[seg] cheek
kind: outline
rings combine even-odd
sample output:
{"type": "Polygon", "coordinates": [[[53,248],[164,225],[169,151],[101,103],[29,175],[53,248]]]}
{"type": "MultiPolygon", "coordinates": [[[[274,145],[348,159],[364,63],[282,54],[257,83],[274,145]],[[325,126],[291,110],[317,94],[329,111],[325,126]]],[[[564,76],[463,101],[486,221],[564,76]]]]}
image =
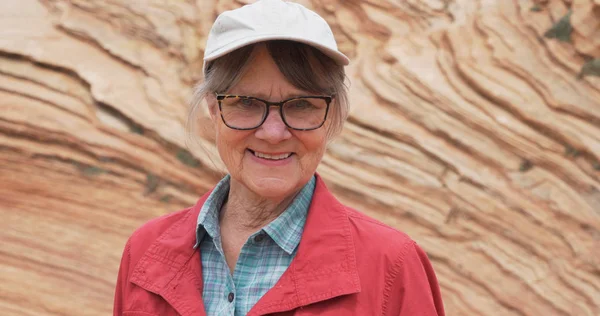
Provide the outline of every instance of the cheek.
{"type": "Polygon", "coordinates": [[[237,160],[240,160],[243,155],[245,151],[246,145],[246,140],[249,136],[249,133],[246,131],[241,131],[233,130],[227,127],[220,123],[216,131],[216,142],[218,150],[222,160],[227,164],[233,163],[237,160]]]}
{"type": "Polygon", "coordinates": [[[303,145],[305,151],[304,155],[303,155],[305,159],[303,159],[305,164],[318,164],[320,161],[325,151],[327,142],[326,138],[325,133],[315,133],[315,135],[305,134],[298,137],[300,141],[303,145]]]}

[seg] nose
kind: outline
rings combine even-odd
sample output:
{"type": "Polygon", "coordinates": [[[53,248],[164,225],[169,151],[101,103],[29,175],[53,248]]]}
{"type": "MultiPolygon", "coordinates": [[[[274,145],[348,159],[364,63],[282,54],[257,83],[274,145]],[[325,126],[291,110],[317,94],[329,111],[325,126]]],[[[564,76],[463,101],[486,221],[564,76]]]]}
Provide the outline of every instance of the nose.
{"type": "Polygon", "coordinates": [[[273,144],[276,144],[282,141],[289,139],[292,135],[290,131],[283,121],[279,111],[279,107],[270,107],[268,115],[264,123],[257,129],[255,134],[257,138],[261,139],[273,144]]]}

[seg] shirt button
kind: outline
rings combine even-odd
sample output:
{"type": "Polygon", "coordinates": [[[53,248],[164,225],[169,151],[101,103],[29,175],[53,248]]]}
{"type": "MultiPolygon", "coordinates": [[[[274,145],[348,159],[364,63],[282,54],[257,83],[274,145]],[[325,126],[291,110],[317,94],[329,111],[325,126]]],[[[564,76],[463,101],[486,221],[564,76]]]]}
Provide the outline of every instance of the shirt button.
{"type": "Polygon", "coordinates": [[[258,235],[254,237],[254,241],[257,243],[259,243],[263,241],[265,237],[265,235],[261,233],[261,234],[258,235]]]}
{"type": "Polygon", "coordinates": [[[229,302],[233,302],[234,298],[234,293],[230,292],[228,295],[228,300],[229,302]]]}

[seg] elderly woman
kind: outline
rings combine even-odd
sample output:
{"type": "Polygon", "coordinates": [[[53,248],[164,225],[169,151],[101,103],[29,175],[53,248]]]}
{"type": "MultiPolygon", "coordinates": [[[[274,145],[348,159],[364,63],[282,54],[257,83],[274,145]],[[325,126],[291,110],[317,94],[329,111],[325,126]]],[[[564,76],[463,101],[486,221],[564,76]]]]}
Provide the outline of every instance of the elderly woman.
{"type": "Polygon", "coordinates": [[[204,70],[205,82],[199,86],[191,113],[191,121],[196,120],[198,109],[205,99],[214,125],[218,151],[229,173],[193,207],[155,219],[141,227],[130,237],[123,254],[115,297],[114,315],[382,315],[425,316],[444,315],[439,287],[432,267],[425,253],[408,236],[337,202],[316,172],[329,140],[339,132],[348,113],[344,67],[349,61],[338,49],[329,25],[315,13],[298,4],[276,0],[262,0],[250,5],[221,14],[213,26],[206,45],[204,70]]]}

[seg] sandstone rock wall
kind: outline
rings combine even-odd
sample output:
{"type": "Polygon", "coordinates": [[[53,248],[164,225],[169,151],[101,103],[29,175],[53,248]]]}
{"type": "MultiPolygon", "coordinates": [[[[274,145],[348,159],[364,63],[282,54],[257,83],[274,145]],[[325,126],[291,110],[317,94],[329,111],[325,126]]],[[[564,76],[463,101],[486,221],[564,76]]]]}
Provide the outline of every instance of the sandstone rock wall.
{"type": "MultiPolygon", "coordinates": [[[[437,271],[449,315],[600,315],[600,28],[600,0],[387,0],[302,0],[330,21],[342,49],[353,60],[350,68],[352,113],[342,135],[333,143],[318,170],[339,198],[348,204],[408,233],[427,251],[437,271]]],[[[207,118],[199,118],[206,128],[198,135],[206,152],[193,144],[187,145],[184,128],[191,89],[201,78],[203,44],[211,24],[219,12],[242,5],[243,1],[1,0],[0,5],[0,306],[1,315],[107,315],[111,313],[113,289],[122,248],[129,234],[147,219],[188,206],[218,180],[221,167],[216,159],[207,118]]]]}

